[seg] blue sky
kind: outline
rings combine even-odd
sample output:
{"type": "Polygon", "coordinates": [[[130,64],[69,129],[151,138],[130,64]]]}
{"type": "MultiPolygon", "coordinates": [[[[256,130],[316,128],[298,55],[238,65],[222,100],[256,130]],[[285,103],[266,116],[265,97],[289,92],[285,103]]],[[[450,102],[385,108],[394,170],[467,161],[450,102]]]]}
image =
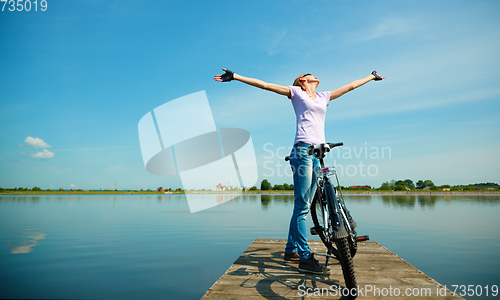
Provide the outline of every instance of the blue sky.
{"type": "Polygon", "coordinates": [[[22,187],[104,189],[132,189],[182,186],[178,176],[160,176],[147,173],[142,160],[137,125],[142,116],[163,103],[205,89],[217,128],[232,127],[247,129],[252,135],[259,169],[259,181],[267,177],[272,183],[292,183],[289,169],[282,161],[294,139],[295,117],[288,98],[247,86],[239,82],[221,83],[212,80],[223,66],[243,75],[289,86],[300,73],[313,73],[322,81],[317,90],[332,90],[377,70],[388,78],[381,82],[372,82],[331,102],[327,112],[325,129],[328,142],[344,141],[344,148],[331,154],[328,161],[339,165],[342,185],[367,184],[377,186],[392,179],[431,179],[437,184],[466,184],[480,182],[500,182],[500,86],[497,79],[500,68],[500,1],[149,1],[48,0],[47,11],[0,11],[0,187],[22,187]]]}

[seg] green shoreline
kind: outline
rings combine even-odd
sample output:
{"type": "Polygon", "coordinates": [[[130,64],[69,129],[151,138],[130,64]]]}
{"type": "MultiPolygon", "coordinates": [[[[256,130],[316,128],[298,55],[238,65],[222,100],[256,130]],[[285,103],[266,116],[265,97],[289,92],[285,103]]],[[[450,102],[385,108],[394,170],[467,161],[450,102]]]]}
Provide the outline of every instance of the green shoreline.
{"type": "MultiPolygon", "coordinates": [[[[153,191],[149,192],[145,191],[49,191],[13,191],[9,192],[1,191],[0,195],[177,195],[186,194],[183,192],[161,192],[153,191]]],[[[500,191],[343,191],[343,195],[364,195],[362,194],[371,195],[500,195],[500,191]]],[[[249,191],[241,193],[243,195],[268,195],[289,194],[293,194],[293,191],[249,191]]],[[[189,194],[241,194],[236,192],[206,191],[193,191],[189,194]]]]}

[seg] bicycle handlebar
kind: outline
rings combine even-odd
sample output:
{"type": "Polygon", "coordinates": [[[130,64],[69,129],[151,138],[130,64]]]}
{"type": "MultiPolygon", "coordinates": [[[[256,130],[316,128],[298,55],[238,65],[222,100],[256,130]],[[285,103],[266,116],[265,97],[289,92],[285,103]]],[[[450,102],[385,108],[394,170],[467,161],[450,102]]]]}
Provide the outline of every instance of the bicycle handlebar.
{"type": "MultiPolygon", "coordinates": [[[[342,146],[343,146],[343,142],[338,142],[340,143],[327,143],[315,145],[310,146],[308,153],[311,155],[316,154],[317,156],[324,157],[324,153],[329,151],[335,147],[342,146]]],[[[288,161],[290,160],[290,156],[286,156],[284,161],[288,161]]]]}
{"type": "Polygon", "coordinates": [[[335,147],[342,146],[343,146],[343,142],[338,142],[340,143],[328,143],[331,149],[335,147]]]}

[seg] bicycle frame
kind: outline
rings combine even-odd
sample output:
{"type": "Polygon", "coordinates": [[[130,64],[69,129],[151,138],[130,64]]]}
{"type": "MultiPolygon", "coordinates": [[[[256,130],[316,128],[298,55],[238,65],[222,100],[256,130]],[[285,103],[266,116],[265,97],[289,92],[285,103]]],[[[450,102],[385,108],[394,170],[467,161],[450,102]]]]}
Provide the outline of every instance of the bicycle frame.
{"type": "MultiPolygon", "coordinates": [[[[350,220],[345,225],[348,233],[353,231],[355,226],[351,226],[355,223],[348,210],[344,202],[342,193],[338,177],[336,172],[335,167],[324,167],[324,163],[322,157],[320,160],[321,169],[316,170],[316,180],[318,188],[318,190],[324,189],[323,182],[330,182],[331,185],[330,175],[334,175],[337,183],[336,187],[333,186],[334,191],[332,200],[335,206],[335,213],[341,214],[344,220],[350,220]],[[319,177],[317,174],[320,174],[319,177]]],[[[326,195],[323,190],[324,199],[326,199],[326,195]]]]}
{"type": "MultiPolygon", "coordinates": [[[[344,238],[348,238],[353,257],[357,250],[357,243],[358,239],[355,230],[357,226],[345,204],[342,193],[338,177],[334,167],[325,167],[324,161],[325,153],[330,151],[334,147],[343,145],[343,143],[330,143],[311,146],[309,153],[319,159],[320,167],[314,171],[317,187],[314,203],[314,209],[318,205],[322,206],[319,208],[322,220],[315,222],[315,226],[320,225],[319,227],[315,227],[311,228],[311,234],[319,234],[328,249],[327,260],[332,253],[338,260],[338,251],[333,246],[337,240],[344,238]],[[332,183],[330,177],[335,174],[336,186],[332,183]]],[[[318,217],[316,210],[313,214],[313,220],[318,217]]],[[[364,241],[369,237],[363,237],[364,241]]]]}
{"type": "MultiPolygon", "coordinates": [[[[323,158],[320,158],[320,163],[321,167],[315,171],[315,176],[317,184],[317,188],[316,192],[321,205],[323,206],[322,223],[326,226],[321,229],[322,231],[332,234],[326,237],[330,243],[330,245],[333,245],[337,239],[348,237],[353,241],[350,242],[357,251],[356,234],[353,227],[351,224],[355,223],[346,207],[342,195],[339,181],[334,167],[325,167],[324,165],[323,158]],[[329,176],[335,175],[337,186],[333,186],[329,176]],[[327,188],[332,188],[333,192],[328,193],[327,188]]],[[[337,249],[328,246],[328,253],[326,256],[325,268],[328,264],[328,261],[332,254],[337,260],[339,255],[337,249]]],[[[316,234],[312,231],[315,228],[311,228],[311,233],[316,234]]]]}

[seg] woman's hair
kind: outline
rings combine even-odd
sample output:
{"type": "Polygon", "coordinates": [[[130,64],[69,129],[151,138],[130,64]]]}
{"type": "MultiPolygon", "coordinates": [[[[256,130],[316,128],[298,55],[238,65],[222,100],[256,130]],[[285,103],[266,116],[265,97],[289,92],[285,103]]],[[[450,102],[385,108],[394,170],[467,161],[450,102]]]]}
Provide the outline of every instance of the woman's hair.
{"type": "Polygon", "coordinates": [[[299,86],[304,90],[305,90],[305,86],[304,85],[300,79],[306,75],[305,73],[303,74],[302,74],[294,80],[293,86],[299,86]]]}

